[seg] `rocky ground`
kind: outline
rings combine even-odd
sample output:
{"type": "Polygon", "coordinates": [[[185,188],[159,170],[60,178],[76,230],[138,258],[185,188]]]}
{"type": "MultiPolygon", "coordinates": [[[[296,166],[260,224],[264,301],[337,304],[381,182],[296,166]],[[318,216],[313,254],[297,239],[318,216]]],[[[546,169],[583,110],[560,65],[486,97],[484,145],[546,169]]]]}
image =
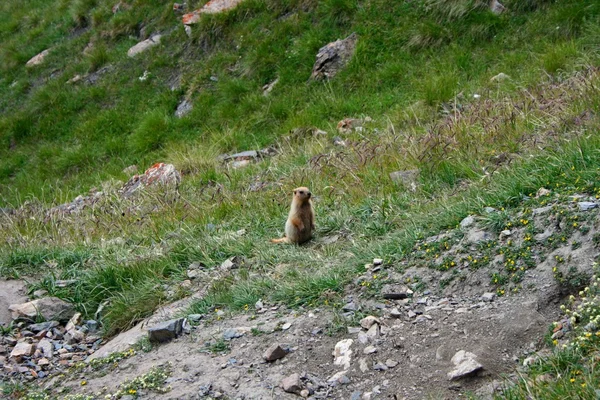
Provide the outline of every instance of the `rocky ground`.
{"type": "Polygon", "coordinates": [[[550,322],[558,320],[561,299],[588,282],[593,261],[597,258],[598,206],[595,197],[553,193],[542,189],[536,196],[524,199],[523,206],[510,212],[488,208],[480,214],[465,218],[458,228],[419,241],[412,252],[397,264],[378,259],[365,266],[365,272],[348,285],[339,307],[293,309],[260,301],[241,314],[231,314],[215,308],[206,314],[190,314],[186,311],[192,301],[204,295],[202,276],[208,273],[191,264],[187,281],[195,295],[163,308],[131,330],[107,341],[99,337],[97,321],[83,319],[66,303],[37,292],[39,299],[23,303],[25,285],[12,281],[3,281],[2,306],[11,310],[12,328],[5,328],[0,347],[3,380],[29,382],[30,386],[45,389],[59,398],[154,398],[177,399],[216,398],[249,399],[306,397],[352,399],[389,398],[403,399],[489,397],[514,377],[515,369],[545,349],[550,322]]]}

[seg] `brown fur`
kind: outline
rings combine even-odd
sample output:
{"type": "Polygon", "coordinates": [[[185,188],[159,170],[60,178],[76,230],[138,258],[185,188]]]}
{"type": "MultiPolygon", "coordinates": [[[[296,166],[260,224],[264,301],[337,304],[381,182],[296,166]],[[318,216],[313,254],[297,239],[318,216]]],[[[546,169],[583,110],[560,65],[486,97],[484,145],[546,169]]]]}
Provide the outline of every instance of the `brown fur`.
{"type": "Polygon", "coordinates": [[[312,239],[312,233],[315,229],[314,220],[315,219],[311,199],[311,193],[309,189],[305,187],[300,187],[293,190],[293,198],[289,214],[285,226],[285,238],[273,239],[270,242],[277,243],[289,243],[300,244],[312,239]]]}

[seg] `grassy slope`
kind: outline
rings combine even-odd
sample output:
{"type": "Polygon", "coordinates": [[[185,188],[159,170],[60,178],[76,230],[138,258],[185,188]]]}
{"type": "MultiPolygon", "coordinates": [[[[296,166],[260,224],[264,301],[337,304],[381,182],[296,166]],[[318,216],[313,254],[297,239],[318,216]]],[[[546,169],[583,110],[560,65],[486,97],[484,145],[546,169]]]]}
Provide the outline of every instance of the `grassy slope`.
{"type": "Polygon", "coordinates": [[[266,1],[250,0],[229,14],[204,18],[195,31],[193,40],[188,39],[168,3],[134,0],[130,9],[112,15],[113,2],[88,0],[47,2],[30,0],[25,4],[10,1],[2,3],[0,106],[0,203],[14,204],[31,195],[48,202],[70,199],[112,177],[125,178],[119,171],[133,163],[145,166],[158,159],[180,161],[182,150],[201,145],[203,151],[194,154],[196,166],[217,153],[230,150],[243,150],[269,144],[289,130],[302,126],[333,127],[342,117],[363,115],[384,116],[394,124],[405,120],[406,107],[422,101],[417,110],[422,125],[435,119],[435,106],[461,92],[468,98],[475,92],[498,91],[488,78],[501,71],[515,77],[512,86],[530,85],[544,76],[596,61],[598,4],[593,1],[529,2],[531,10],[518,1],[507,5],[512,11],[498,17],[471,1],[402,2],[337,0],[325,1],[266,1]],[[351,65],[330,84],[306,83],[319,46],[355,31],[361,36],[358,51],[351,65]],[[145,35],[158,31],[171,32],[160,47],[131,61],[124,53],[135,42],[142,25],[145,35]],[[65,84],[75,75],[98,69],[105,64],[115,68],[95,86],[65,84]],[[188,95],[196,106],[190,115],[180,121],[172,116],[178,101],[188,95]],[[31,69],[24,68],[25,61],[47,47],[54,49],[45,65],[31,69]],[[269,98],[262,97],[260,87],[280,76],[280,83],[269,98]],[[181,75],[181,89],[170,92],[168,82],[181,75]],[[82,51],[91,40],[96,45],[87,57],[82,51]],[[152,78],[143,83],[136,79],[148,70],[152,78]]]}
{"type": "Polygon", "coordinates": [[[231,256],[245,256],[245,268],[207,284],[211,294],[196,308],[202,312],[215,305],[241,309],[261,298],[296,305],[329,301],[376,255],[397,268],[418,238],[456,224],[461,218],[486,206],[512,206],[543,185],[596,193],[600,160],[598,132],[598,58],[600,6],[596,1],[507,1],[508,12],[498,17],[471,1],[390,2],[381,0],[277,1],[248,0],[232,13],[204,18],[188,40],[168,3],[134,0],[131,8],[112,15],[112,2],[87,0],[32,1],[0,3],[0,206],[17,205],[31,198],[26,212],[0,220],[0,274],[7,276],[36,276],[38,286],[71,301],[90,317],[104,300],[109,300],[102,322],[110,335],[151,313],[159,303],[187,294],[179,285],[190,262],[199,261],[211,268],[231,256]],[[266,240],[281,233],[291,187],[306,184],[317,194],[318,236],[341,235],[337,243],[300,248],[271,246],[266,240]],[[178,202],[153,192],[130,201],[114,196],[115,180],[128,178],[120,170],[134,162],[143,167],[158,160],[172,162],[185,173],[178,202]],[[361,36],[355,59],[330,83],[307,82],[318,47],[356,31],[361,36]],[[45,218],[41,204],[60,203],[101,184],[108,197],[78,216],[45,218]],[[228,170],[214,160],[223,151],[251,149],[275,143],[282,154],[242,170],[228,170]],[[345,150],[331,146],[335,125],[342,117],[368,115],[376,120],[363,131],[348,135],[349,145],[345,150]],[[138,41],[142,23],[145,33],[170,32],[161,45],[131,61],[125,51],[138,41]],[[391,170],[420,168],[419,189],[414,194],[387,178],[391,170]],[[98,70],[104,66],[112,67],[94,86],[65,83],[75,75],[98,70]],[[292,128],[314,126],[328,130],[328,138],[283,138],[292,128]],[[195,110],[181,121],[172,116],[178,101],[187,96],[193,100],[195,110]],[[25,69],[27,59],[48,47],[54,47],[46,65],[25,69]],[[280,82],[269,97],[262,96],[261,86],[279,76],[280,82]],[[248,191],[249,184],[257,180],[276,183],[259,192],[248,191]],[[513,77],[508,82],[492,83],[489,79],[501,71],[513,77]],[[75,278],[79,282],[64,289],[55,285],[55,280],[75,278]],[[168,86],[179,76],[182,87],[172,92],[168,86]],[[96,43],[90,55],[81,54],[89,41],[96,43]],[[137,78],[149,70],[151,78],[144,82],[137,78]]]}

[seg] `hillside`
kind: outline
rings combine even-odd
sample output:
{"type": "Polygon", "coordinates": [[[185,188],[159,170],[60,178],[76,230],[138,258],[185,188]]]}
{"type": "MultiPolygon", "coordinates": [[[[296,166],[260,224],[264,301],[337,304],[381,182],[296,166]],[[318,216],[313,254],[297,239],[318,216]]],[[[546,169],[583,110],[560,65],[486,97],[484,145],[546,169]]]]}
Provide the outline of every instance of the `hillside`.
{"type": "Polygon", "coordinates": [[[41,313],[18,317],[1,314],[0,381],[4,394],[16,398],[93,398],[108,397],[183,398],[262,398],[287,396],[278,386],[283,377],[298,372],[305,394],[314,398],[459,398],[490,395],[488,387],[514,382],[495,394],[504,398],[564,398],[565,392],[594,399],[598,377],[593,365],[598,350],[594,264],[598,257],[600,57],[600,3],[592,0],[483,2],[477,0],[371,1],[345,0],[262,0],[190,2],[75,0],[8,0],[0,3],[0,262],[1,312],[9,305],[40,297],[59,298],[82,316],[69,327],[40,328],[61,352],[42,367],[34,353],[19,358],[9,355],[19,343],[38,345],[41,340],[29,325],[49,318],[41,313]],[[308,186],[314,194],[318,232],[305,246],[273,245],[268,240],[282,235],[293,187],[308,186]],[[160,346],[147,343],[146,328],[167,317],[187,316],[190,334],[160,346]],[[459,350],[475,353],[484,373],[452,383],[446,379],[453,354],[459,350]],[[350,336],[358,347],[345,375],[326,382],[337,371],[331,351],[350,336]],[[264,349],[275,342],[285,344],[286,358],[273,364],[260,361],[264,349]],[[112,338],[131,329],[140,331],[135,351],[116,347],[112,338]],[[158,394],[139,383],[126,386],[123,380],[151,374],[158,394]],[[84,355],[109,354],[118,349],[107,361],[81,365],[84,355]],[[253,383],[228,384],[240,370],[252,375],[253,383]],[[169,360],[168,377],[150,369],[169,360]],[[247,327],[239,337],[221,337],[234,327],[247,327]],[[198,346],[202,351],[187,362],[180,360],[198,346]],[[88,339],[67,337],[75,326],[88,339]],[[198,376],[222,367],[224,375],[198,376]],[[210,366],[186,377],[199,364],[210,366]]]}

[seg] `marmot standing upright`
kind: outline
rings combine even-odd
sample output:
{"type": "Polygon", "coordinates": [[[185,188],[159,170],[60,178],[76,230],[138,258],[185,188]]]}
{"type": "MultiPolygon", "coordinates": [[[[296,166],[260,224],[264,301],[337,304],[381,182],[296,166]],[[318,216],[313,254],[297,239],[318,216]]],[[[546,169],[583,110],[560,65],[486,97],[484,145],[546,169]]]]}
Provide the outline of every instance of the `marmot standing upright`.
{"type": "Polygon", "coordinates": [[[272,239],[271,242],[276,243],[288,243],[301,244],[311,239],[313,230],[315,229],[314,220],[314,212],[311,200],[311,193],[309,189],[305,187],[300,187],[293,190],[293,198],[289,214],[285,226],[285,237],[278,239],[272,239]]]}

